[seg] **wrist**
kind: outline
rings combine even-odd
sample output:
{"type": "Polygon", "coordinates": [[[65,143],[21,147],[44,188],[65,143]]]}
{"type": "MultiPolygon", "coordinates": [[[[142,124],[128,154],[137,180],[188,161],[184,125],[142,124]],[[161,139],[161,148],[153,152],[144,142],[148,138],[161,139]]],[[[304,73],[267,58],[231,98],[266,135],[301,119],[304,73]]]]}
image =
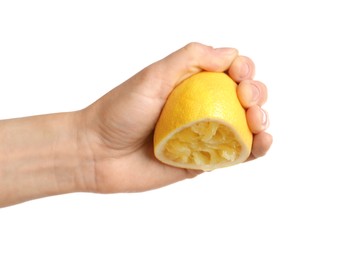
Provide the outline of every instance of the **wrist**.
{"type": "Polygon", "coordinates": [[[57,137],[53,151],[53,170],[52,170],[56,183],[59,188],[58,194],[62,194],[76,192],[89,192],[94,190],[95,179],[94,168],[94,157],[91,151],[87,136],[87,130],[85,127],[85,118],[82,111],[63,113],[55,116],[54,124],[56,129],[55,132],[57,137]]]}
{"type": "Polygon", "coordinates": [[[90,149],[87,149],[82,127],[81,126],[81,117],[79,112],[71,112],[7,120],[0,121],[0,206],[7,206],[25,201],[43,197],[68,193],[89,190],[89,179],[91,169],[92,161],[90,154],[90,149]]]}
{"type": "MultiPolygon", "coordinates": [[[[70,139],[73,140],[73,149],[69,153],[73,158],[73,166],[71,167],[73,170],[73,182],[74,180],[73,186],[74,192],[95,192],[96,188],[95,173],[95,159],[90,142],[90,140],[86,121],[87,117],[83,109],[79,111],[73,112],[67,114],[72,133],[70,139]]],[[[67,142],[65,137],[65,140],[60,142],[60,154],[64,154],[68,153],[64,150],[64,146],[63,144],[67,142]]]]}

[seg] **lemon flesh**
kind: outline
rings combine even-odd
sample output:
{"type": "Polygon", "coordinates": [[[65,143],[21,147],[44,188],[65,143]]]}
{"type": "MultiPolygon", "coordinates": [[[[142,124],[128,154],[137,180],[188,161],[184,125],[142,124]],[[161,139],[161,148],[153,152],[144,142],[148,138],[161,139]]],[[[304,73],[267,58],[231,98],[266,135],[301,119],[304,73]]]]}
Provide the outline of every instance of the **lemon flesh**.
{"type": "Polygon", "coordinates": [[[192,169],[211,170],[236,164],[245,161],[251,153],[252,135],[248,127],[245,115],[245,111],[242,107],[236,95],[236,83],[229,76],[224,73],[210,72],[200,72],[185,80],[173,90],[168,98],[157,123],[154,135],[154,152],[157,159],[167,164],[177,167],[192,169]]]}
{"type": "Polygon", "coordinates": [[[219,123],[210,121],[197,123],[177,133],[165,144],[164,153],[167,158],[178,163],[191,164],[203,166],[204,165],[215,165],[224,161],[229,162],[235,161],[238,157],[241,151],[241,145],[235,138],[234,133],[227,127],[219,123]]]}

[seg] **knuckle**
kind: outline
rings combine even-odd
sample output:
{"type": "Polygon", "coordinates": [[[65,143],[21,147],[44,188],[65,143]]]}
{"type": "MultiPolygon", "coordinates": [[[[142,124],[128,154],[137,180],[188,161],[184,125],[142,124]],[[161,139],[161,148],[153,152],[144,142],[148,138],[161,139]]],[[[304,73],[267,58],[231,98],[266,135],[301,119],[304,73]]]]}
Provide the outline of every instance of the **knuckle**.
{"type": "MultiPolygon", "coordinates": [[[[204,45],[200,43],[196,42],[191,42],[186,45],[185,44],[184,50],[189,54],[193,55],[200,52],[203,52],[206,47],[207,49],[207,46],[204,45]]],[[[208,48],[212,48],[210,47],[208,47],[208,48]]]]}

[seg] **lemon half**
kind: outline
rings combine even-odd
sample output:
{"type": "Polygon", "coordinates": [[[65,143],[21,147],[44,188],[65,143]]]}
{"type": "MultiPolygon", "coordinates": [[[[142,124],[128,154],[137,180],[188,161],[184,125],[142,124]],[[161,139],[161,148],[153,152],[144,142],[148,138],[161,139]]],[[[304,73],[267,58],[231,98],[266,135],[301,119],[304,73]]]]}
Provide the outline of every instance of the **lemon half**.
{"type": "Polygon", "coordinates": [[[225,73],[213,72],[200,72],[185,80],[172,91],[167,100],[156,125],[154,135],[154,151],[155,157],[163,163],[177,167],[191,169],[200,169],[206,171],[212,170],[240,163],[246,160],[249,156],[251,152],[252,140],[252,134],[247,124],[245,112],[238,99],[236,91],[237,84],[225,73]]]}

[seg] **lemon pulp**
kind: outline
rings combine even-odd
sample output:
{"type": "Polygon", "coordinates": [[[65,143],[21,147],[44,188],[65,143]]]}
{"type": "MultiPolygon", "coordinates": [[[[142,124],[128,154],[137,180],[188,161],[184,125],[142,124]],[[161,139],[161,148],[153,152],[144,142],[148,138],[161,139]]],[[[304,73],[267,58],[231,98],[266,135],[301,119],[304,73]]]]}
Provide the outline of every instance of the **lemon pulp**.
{"type": "Polygon", "coordinates": [[[179,163],[201,165],[213,165],[224,161],[231,162],[236,160],[241,151],[241,145],[235,138],[234,134],[227,126],[211,121],[194,123],[192,126],[184,129],[172,136],[170,140],[165,144],[164,153],[167,158],[171,160],[179,163]]]}

